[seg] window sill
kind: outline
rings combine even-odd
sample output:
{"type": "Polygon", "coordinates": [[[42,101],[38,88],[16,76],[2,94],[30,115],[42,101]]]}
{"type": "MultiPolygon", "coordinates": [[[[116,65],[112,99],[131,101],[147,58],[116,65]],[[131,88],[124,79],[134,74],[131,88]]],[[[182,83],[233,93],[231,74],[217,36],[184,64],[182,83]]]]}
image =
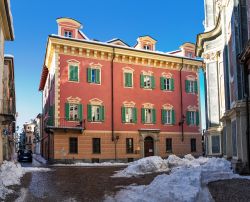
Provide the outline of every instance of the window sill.
{"type": "Polygon", "coordinates": [[[65,120],[68,122],[80,122],[80,120],[65,120]]]}
{"type": "Polygon", "coordinates": [[[142,125],[155,125],[157,123],[145,123],[142,125]]]}
{"type": "Polygon", "coordinates": [[[128,86],[124,86],[124,88],[129,89],[133,89],[133,86],[129,87],[128,86]]]}
{"type": "Polygon", "coordinates": [[[151,88],[141,88],[144,90],[154,90],[151,88]]]}
{"type": "Polygon", "coordinates": [[[164,124],[161,125],[165,126],[174,126],[176,124],[169,124],[164,123],[164,124]]]}
{"type": "Polygon", "coordinates": [[[90,123],[94,123],[99,124],[104,123],[100,121],[89,121],[90,123]]]}
{"type": "Polygon", "coordinates": [[[87,82],[91,85],[101,85],[101,83],[87,82]]]}
{"type": "Polygon", "coordinates": [[[123,124],[130,125],[135,125],[136,123],[127,122],[123,122],[123,124]]]}
{"type": "Polygon", "coordinates": [[[80,83],[80,81],[76,81],[68,80],[68,82],[73,83],[80,83]]]}
{"type": "Polygon", "coordinates": [[[174,90],[166,90],[164,89],[161,91],[166,92],[174,92],[174,90]]]}

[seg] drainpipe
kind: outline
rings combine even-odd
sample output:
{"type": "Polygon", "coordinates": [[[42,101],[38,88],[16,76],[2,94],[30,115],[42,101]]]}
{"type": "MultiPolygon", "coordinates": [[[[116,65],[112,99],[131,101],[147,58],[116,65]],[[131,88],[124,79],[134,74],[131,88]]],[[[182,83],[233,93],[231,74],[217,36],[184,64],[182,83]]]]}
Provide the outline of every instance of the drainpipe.
{"type": "Polygon", "coordinates": [[[182,139],[182,143],[184,140],[184,128],[183,124],[184,126],[184,122],[183,107],[183,102],[182,87],[182,76],[183,62],[183,57],[182,60],[182,65],[180,71],[180,85],[181,99],[181,122],[180,120],[179,125],[181,125],[181,131],[182,139]]]}
{"type": "Polygon", "coordinates": [[[114,64],[113,65],[114,61],[115,53],[115,49],[114,46],[112,52],[111,68],[111,125],[112,137],[112,141],[114,141],[115,147],[115,161],[117,161],[117,139],[114,134],[114,66],[113,68],[114,64]]]}

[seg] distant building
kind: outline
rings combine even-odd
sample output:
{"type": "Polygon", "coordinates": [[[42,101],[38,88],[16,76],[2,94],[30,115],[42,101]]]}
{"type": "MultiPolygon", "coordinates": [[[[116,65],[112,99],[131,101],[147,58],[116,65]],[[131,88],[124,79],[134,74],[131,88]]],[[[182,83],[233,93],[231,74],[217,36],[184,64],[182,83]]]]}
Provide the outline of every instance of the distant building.
{"type": "Polygon", "coordinates": [[[34,136],[35,128],[36,124],[32,121],[33,122],[23,124],[23,130],[24,128],[23,132],[25,133],[25,148],[31,150],[32,150],[33,154],[35,151],[35,134],[34,136]]]}
{"type": "Polygon", "coordinates": [[[35,154],[40,154],[41,152],[41,128],[42,130],[41,125],[41,114],[38,114],[36,118],[34,120],[35,127],[34,130],[34,142],[35,146],[34,151],[35,154]]]}
{"type": "Polygon", "coordinates": [[[165,53],[156,50],[156,40],[149,36],[138,37],[136,46],[131,47],[120,39],[113,39],[107,42],[102,42],[91,40],[81,31],[82,25],[75,20],[68,18],[57,18],[58,28],[58,35],[50,35],[48,39],[44,64],[41,77],[39,90],[43,92],[43,132],[41,145],[42,155],[53,162],[62,161],[77,161],[95,162],[111,160],[132,161],[143,157],[155,155],[166,157],[172,153],[182,156],[189,153],[197,156],[202,154],[201,139],[198,69],[203,66],[203,62],[195,58],[195,45],[187,42],[182,46],[180,51],[165,53]]]}
{"type": "Polygon", "coordinates": [[[197,35],[196,52],[196,56],[203,57],[206,65],[205,71],[206,73],[207,112],[206,146],[206,155],[220,155],[231,160],[233,168],[239,173],[250,172],[249,166],[249,117],[247,121],[249,114],[247,102],[249,93],[247,81],[247,59],[243,57],[242,62],[245,63],[245,67],[239,63],[238,57],[242,52],[249,37],[249,15],[250,4],[249,0],[236,1],[210,0],[205,0],[205,22],[204,20],[205,32],[197,35]]]}
{"type": "Polygon", "coordinates": [[[14,61],[13,57],[4,56],[4,45],[5,41],[13,41],[14,39],[12,17],[10,8],[10,4],[8,0],[1,0],[0,3],[0,165],[3,160],[7,160],[11,158],[12,153],[13,139],[13,132],[15,128],[14,124],[16,111],[15,110],[15,99],[14,76],[14,61]]]}

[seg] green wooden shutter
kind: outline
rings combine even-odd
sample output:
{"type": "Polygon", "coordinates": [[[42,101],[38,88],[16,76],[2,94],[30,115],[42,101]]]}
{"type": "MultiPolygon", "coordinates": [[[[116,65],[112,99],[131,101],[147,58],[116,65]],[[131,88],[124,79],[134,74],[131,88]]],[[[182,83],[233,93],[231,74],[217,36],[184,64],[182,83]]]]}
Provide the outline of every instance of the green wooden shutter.
{"type": "Polygon", "coordinates": [[[172,109],[172,123],[174,126],[175,122],[175,111],[176,110],[172,109]]]}
{"type": "Polygon", "coordinates": [[[154,109],[152,109],[152,123],[154,123],[155,125],[156,121],[156,110],[154,109]]]}
{"type": "Polygon", "coordinates": [[[142,123],[145,123],[145,109],[143,108],[141,108],[141,119],[142,123]]]}
{"type": "Polygon", "coordinates": [[[125,123],[126,122],[125,113],[125,107],[122,107],[121,110],[122,118],[122,122],[125,123]]]}
{"type": "Polygon", "coordinates": [[[189,80],[185,80],[185,89],[188,94],[189,92],[189,80]]]}
{"type": "Polygon", "coordinates": [[[105,119],[105,110],[104,106],[101,106],[101,121],[103,122],[105,119]]]}
{"type": "Polygon", "coordinates": [[[196,111],[196,124],[198,127],[199,123],[199,111],[196,111]]]}
{"type": "Polygon", "coordinates": [[[144,75],[141,74],[140,77],[140,87],[143,88],[144,88],[144,75]]]}
{"type": "Polygon", "coordinates": [[[160,77],[160,82],[161,90],[165,90],[164,87],[164,80],[165,78],[164,77],[160,77]]]}
{"type": "Polygon", "coordinates": [[[78,104],[78,111],[79,121],[82,121],[82,115],[83,111],[82,108],[82,104],[78,104]]]}
{"type": "Polygon", "coordinates": [[[196,94],[198,91],[198,85],[196,80],[194,83],[194,88],[196,94]]]}
{"type": "Polygon", "coordinates": [[[74,81],[78,81],[78,66],[75,66],[74,69],[74,81]]]}
{"type": "Polygon", "coordinates": [[[100,69],[96,69],[96,83],[100,84],[100,69]]]}
{"type": "Polygon", "coordinates": [[[72,81],[74,80],[74,68],[75,67],[71,66],[69,68],[69,80],[72,81]]]}
{"type": "Polygon", "coordinates": [[[54,115],[54,108],[55,107],[51,106],[49,108],[49,115],[48,124],[49,126],[53,126],[54,124],[53,125],[54,115]]]}
{"type": "Polygon", "coordinates": [[[137,108],[133,108],[133,123],[137,123],[137,108]]]}
{"type": "Polygon", "coordinates": [[[125,76],[125,87],[129,87],[129,73],[125,73],[124,78],[125,76]]]}
{"type": "Polygon", "coordinates": [[[87,107],[87,117],[88,121],[92,121],[92,106],[88,104],[87,107]]]}
{"type": "Polygon", "coordinates": [[[186,121],[187,125],[190,125],[190,114],[188,110],[186,113],[186,121]]]}
{"type": "Polygon", "coordinates": [[[172,78],[170,79],[171,87],[171,91],[174,91],[174,79],[172,78]]]}
{"type": "Polygon", "coordinates": [[[91,68],[87,68],[87,80],[90,84],[91,82],[91,68]]]}
{"type": "Polygon", "coordinates": [[[69,103],[65,103],[65,116],[66,120],[69,120],[69,103]]]}
{"type": "Polygon", "coordinates": [[[166,119],[166,110],[165,109],[161,109],[161,114],[162,124],[165,124],[166,122],[165,117],[166,119]]]}
{"type": "Polygon", "coordinates": [[[154,89],[155,89],[155,80],[154,76],[151,76],[151,88],[154,89]]]}
{"type": "Polygon", "coordinates": [[[128,86],[131,87],[132,87],[132,73],[128,73],[128,86]]]}

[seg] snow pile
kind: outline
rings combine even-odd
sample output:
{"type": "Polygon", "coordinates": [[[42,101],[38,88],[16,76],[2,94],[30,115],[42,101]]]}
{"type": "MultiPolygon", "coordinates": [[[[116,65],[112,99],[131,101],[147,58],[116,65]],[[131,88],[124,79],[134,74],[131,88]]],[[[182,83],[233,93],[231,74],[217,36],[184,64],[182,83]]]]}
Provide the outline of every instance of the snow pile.
{"type": "Polygon", "coordinates": [[[207,158],[201,157],[197,159],[193,158],[191,155],[187,155],[182,159],[172,154],[166,161],[169,166],[173,168],[169,175],[165,174],[159,175],[148,185],[136,186],[128,186],[127,188],[120,191],[113,197],[110,196],[106,197],[106,201],[116,201],[127,202],[131,201],[158,202],[172,201],[181,202],[183,201],[188,202],[202,201],[207,202],[212,201],[212,198],[206,186],[210,182],[217,180],[226,179],[239,178],[239,175],[234,174],[231,168],[231,164],[226,160],[222,158],[207,158]]]}
{"type": "Polygon", "coordinates": [[[75,162],[77,163],[69,164],[54,164],[51,166],[60,166],[65,167],[69,167],[73,166],[72,167],[76,166],[83,167],[102,167],[117,166],[126,166],[129,164],[127,163],[123,163],[113,162],[109,162],[95,163],[91,163],[75,162]]]}
{"type": "Polygon", "coordinates": [[[137,161],[135,161],[129,164],[129,166],[123,170],[117,172],[113,177],[129,177],[136,176],[149,173],[158,172],[168,171],[169,170],[168,167],[166,160],[163,160],[161,157],[157,156],[153,156],[149,157],[143,158],[137,161]]]}
{"type": "Polygon", "coordinates": [[[4,161],[0,168],[0,199],[5,199],[6,195],[13,192],[14,191],[6,187],[13,185],[18,185],[20,184],[20,180],[23,176],[24,174],[28,172],[39,171],[50,171],[50,169],[48,168],[44,168],[26,167],[20,167],[22,166],[18,163],[11,161],[4,161]]]}

